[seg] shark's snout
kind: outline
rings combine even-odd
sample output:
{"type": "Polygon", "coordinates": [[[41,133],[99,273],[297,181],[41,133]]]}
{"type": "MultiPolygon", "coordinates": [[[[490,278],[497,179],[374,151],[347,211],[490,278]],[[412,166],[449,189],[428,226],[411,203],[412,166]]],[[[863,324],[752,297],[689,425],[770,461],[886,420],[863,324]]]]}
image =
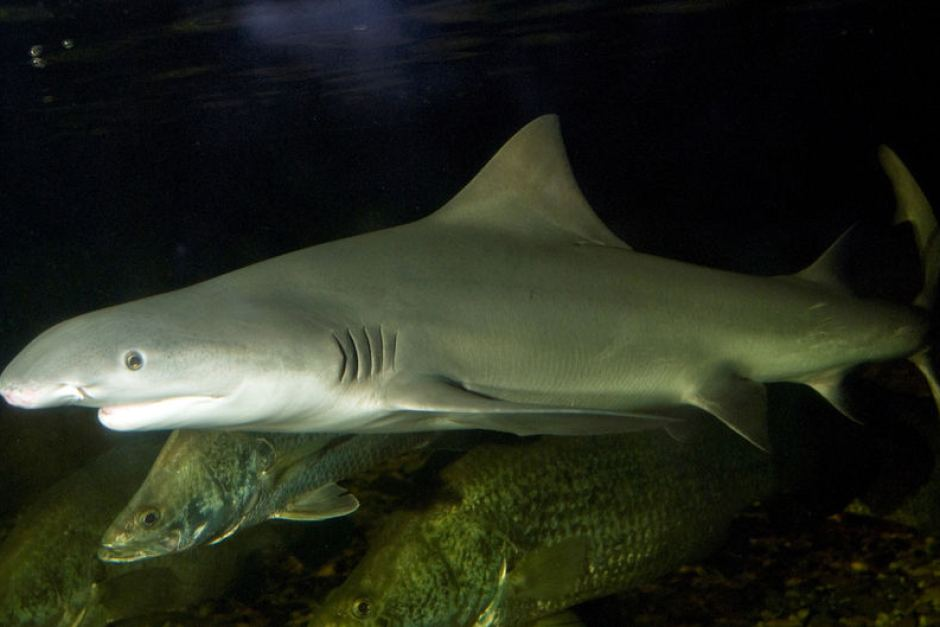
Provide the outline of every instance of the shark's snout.
{"type": "Polygon", "coordinates": [[[31,409],[74,404],[86,398],[80,387],[69,384],[57,384],[35,385],[11,383],[0,383],[0,394],[8,404],[18,407],[31,409]]]}

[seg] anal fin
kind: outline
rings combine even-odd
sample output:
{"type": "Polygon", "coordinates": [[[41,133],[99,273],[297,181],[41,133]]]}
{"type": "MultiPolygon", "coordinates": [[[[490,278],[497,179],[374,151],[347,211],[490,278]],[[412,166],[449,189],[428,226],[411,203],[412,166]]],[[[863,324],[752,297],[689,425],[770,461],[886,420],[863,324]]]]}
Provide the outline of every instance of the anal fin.
{"type": "Polygon", "coordinates": [[[864,423],[855,417],[851,411],[843,390],[843,385],[844,372],[840,371],[835,371],[804,380],[803,382],[811,387],[843,415],[850,420],[860,425],[864,423]]]}

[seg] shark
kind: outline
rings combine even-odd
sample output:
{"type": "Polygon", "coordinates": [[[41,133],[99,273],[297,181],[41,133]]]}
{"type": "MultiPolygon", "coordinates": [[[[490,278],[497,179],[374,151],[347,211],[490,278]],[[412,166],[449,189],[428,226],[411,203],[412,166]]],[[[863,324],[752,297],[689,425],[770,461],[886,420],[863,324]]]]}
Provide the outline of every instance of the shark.
{"type": "Polygon", "coordinates": [[[637,251],[607,228],[588,203],[572,174],[556,115],[544,115],[521,128],[448,203],[418,221],[297,250],[178,290],[87,313],[55,325],[31,341],[0,374],[0,392],[8,403],[25,409],[73,405],[97,408],[100,423],[115,430],[205,428],[303,432],[390,432],[485,429],[521,434],[599,434],[662,428],[680,434],[692,407],[710,414],[758,447],[768,449],[766,382],[799,382],[810,386],[848,416],[841,379],[850,368],[866,362],[908,358],[923,371],[936,397],[938,389],[928,357],[928,317],[937,271],[937,224],[926,198],[901,160],[885,147],[879,155],[898,196],[898,218],[912,223],[926,277],[921,295],[911,304],[856,297],[838,277],[841,238],[808,268],[787,276],[755,276],[704,267],[637,251]]]}

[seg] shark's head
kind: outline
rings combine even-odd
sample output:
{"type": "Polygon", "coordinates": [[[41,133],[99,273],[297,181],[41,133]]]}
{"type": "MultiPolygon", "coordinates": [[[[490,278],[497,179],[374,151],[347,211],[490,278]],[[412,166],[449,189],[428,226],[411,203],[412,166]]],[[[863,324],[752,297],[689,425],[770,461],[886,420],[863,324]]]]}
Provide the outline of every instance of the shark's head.
{"type": "Polygon", "coordinates": [[[308,409],[329,401],[328,382],[336,379],[338,354],[335,342],[322,326],[291,313],[291,309],[243,300],[232,302],[190,288],[78,316],[48,329],[23,349],[0,375],[0,394],[12,405],[29,408],[75,405],[99,408],[99,418],[104,425],[118,430],[242,426],[254,420],[274,421],[291,418],[301,403],[308,409]]]}
{"type": "Polygon", "coordinates": [[[222,541],[241,528],[255,523],[254,508],[267,497],[272,479],[267,473],[275,461],[275,451],[271,442],[260,435],[243,432],[203,431],[175,431],[167,441],[141,487],[104,533],[98,553],[100,559],[111,562],[128,562],[180,552],[203,544],[222,541]]]}

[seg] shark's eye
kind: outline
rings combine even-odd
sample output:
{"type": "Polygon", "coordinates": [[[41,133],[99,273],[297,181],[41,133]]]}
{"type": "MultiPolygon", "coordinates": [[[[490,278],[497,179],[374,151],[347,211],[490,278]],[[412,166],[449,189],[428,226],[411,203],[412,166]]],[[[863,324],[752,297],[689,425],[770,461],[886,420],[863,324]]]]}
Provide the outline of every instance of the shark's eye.
{"type": "Polygon", "coordinates": [[[150,528],[160,520],[160,514],[158,510],[151,508],[146,508],[137,513],[137,518],[138,524],[143,527],[150,528]]]}
{"type": "Polygon", "coordinates": [[[125,356],[124,361],[127,368],[133,371],[140,370],[144,364],[143,356],[138,351],[129,351],[125,356]]]}
{"type": "Polygon", "coordinates": [[[364,598],[359,598],[354,601],[352,607],[352,613],[355,618],[363,619],[369,617],[371,610],[371,603],[369,599],[362,597],[364,598]]]}

